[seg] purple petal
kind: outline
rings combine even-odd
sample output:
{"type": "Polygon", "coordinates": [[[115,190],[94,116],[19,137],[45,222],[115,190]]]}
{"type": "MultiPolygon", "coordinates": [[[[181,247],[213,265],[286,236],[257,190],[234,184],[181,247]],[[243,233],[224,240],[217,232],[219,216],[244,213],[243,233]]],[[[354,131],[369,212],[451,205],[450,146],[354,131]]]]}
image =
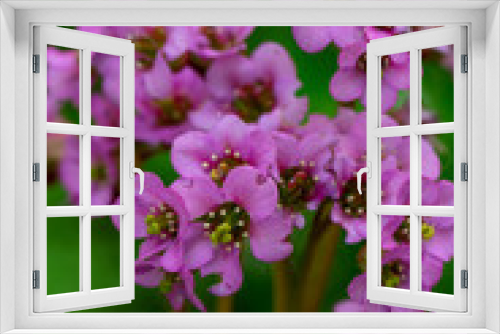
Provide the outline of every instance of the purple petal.
{"type": "Polygon", "coordinates": [[[139,253],[137,261],[148,261],[148,259],[157,255],[162,251],[168,248],[172,247],[173,241],[165,240],[158,238],[148,238],[142,242],[139,249],[139,253]]]}
{"type": "Polygon", "coordinates": [[[205,312],[207,310],[206,309],[202,302],[197,296],[194,290],[195,286],[194,278],[192,274],[187,270],[183,270],[180,274],[184,284],[185,293],[187,297],[196,308],[201,311],[205,312]]]}
{"type": "Polygon", "coordinates": [[[260,221],[254,221],[250,230],[250,243],[254,256],[261,261],[272,262],[281,260],[289,256],[293,250],[293,245],[285,240],[287,236],[291,233],[292,227],[291,217],[282,210],[276,210],[272,216],[260,221]]]}
{"type": "Polygon", "coordinates": [[[183,253],[181,244],[177,241],[170,244],[170,246],[166,249],[164,254],[161,259],[161,265],[166,271],[171,272],[177,272],[182,265],[183,259],[183,253]]]}
{"type": "Polygon", "coordinates": [[[206,177],[207,173],[202,164],[209,161],[211,154],[215,148],[211,139],[210,136],[203,132],[195,131],[191,131],[175,139],[172,146],[171,156],[172,164],[178,173],[185,177],[206,177]]]}
{"type": "Polygon", "coordinates": [[[165,60],[160,56],[161,55],[157,56],[153,67],[150,71],[143,74],[144,84],[145,88],[148,93],[150,97],[157,99],[164,99],[171,96],[172,92],[172,75],[170,70],[167,65],[165,60]]]}
{"type": "Polygon", "coordinates": [[[359,98],[363,96],[363,95],[366,90],[366,75],[354,69],[346,68],[347,69],[340,68],[334,75],[331,81],[330,86],[330,92],[335,99],[341,101],[352,101],[359,98]]]}
{"type": "Polygon", "coordinates": [[[184,265],[187,269],[192,270],[197,269],[207,263],[213,258],[214,254],[214,249],[212,244],[209,239],[200,237],[186,243],[185,247],[186,247],[184,258],[184,265]]]}
{"type": "Polygon", "coordinates": [[[347,47],[356,43],[360,43],[364,42],[364,35],[363,28],[358,26],[336,26],[330,28],[330,35],[333,39],[335,44],[341,48],[347,47]]]}
{"type": "Polygon", "coordinates": [[[265,176],[256,169],[247,165],[242,167],[238,167],[230,171],[223,185],[223,190],[227,199],[239,204],[248,212],[252,220],[261,220],[271,215],[276,208],[278,197],[277,189],[275,183],[269,178],[265,176]]]}
{"type": "Polygon", "coordinates": [[[300,48],[307,52],[317,52],[321,50],[327,46],[332,40],[331,31],[332,27],[325,27],[303,26],[297,26],[292,28],[293,35],[296,41],[300,48]]]}
{"type": "Polygon", "coordinates": [[[366,43],[356,43],[346,48],[342,49],[338,57],[338,65],[340,69],[347,68],[352,68],[356,67],[357,62],[360,56],[366,53],[366,43]]]}
{"type": "Polygon", "coordinates": [[[224,200],[222,192],[212,181],[206,178],[194,178],[192,179],[180,179],[174,182],[171,186],[184,200],[187,210],[189,214],[190,220],[200,217],[215,207],[223,203],[224,200]]]}
{"type": "Polygon", "coordinates": [[[410,87],[410,77],[409,64],[407,65],[402,65],[396,66],[394,65],[390,66],[383,71],[383,78],[384,82],[385,82],[393,87],[398,90],[408,90],[410,87]]]}
{"type": "Polygon", "coordinates": [[[135,279],[137,284],[147,287],[153,288],[158,286],[164,275],[160,268],[151,266],[151,265],[146,264],[144,265],[136,265],[136,272],[135,279]]]}
{"type": "Polygon", "coordinates": [[[214,285],[209,289],[212,293],[218,296],[227,296],[236,292],[241,286],[243,277],[242,275],[242,271],[239,259],[239,250],[234,250],[231,252],[227,252],[223,250],[219,250],[215,258],[209,263],[201,268],[200,272],[202,277],[215,273],[220,274],[222,278],[222,282],[214,285]]]}

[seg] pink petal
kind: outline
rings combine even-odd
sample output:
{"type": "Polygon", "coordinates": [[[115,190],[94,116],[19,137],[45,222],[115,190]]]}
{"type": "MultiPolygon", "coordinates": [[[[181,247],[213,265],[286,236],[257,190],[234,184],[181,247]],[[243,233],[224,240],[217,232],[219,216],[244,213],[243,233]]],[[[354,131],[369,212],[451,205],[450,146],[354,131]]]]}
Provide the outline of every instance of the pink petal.
{"type": "Polygon", "coordinates": [[[172,74],[166,63],[166,62],[162,56],[158,55],[155,60],[153,68],[150,71],[143,74],[145,88],[148,94],[152,97],[158,99],[164,99],[171,96],[172,92],[171,91],[172,74]]]}
{"type": "Polygon", "coordinates": [[[355,100],[359,98],[363,95],[366,90],[366,75],[354,69],[348,68],[345,69],[341,68],[334,75],[331,81],[330,86],[330,92],[335,99],[341,101],[351,101],[355,100]]]}
{"type": "Polygon", "coordinates": [[[281,260],[289,256],[293,250],[293,245],[285,240],[287,236],[291,233],[293,224],[290,216],[282,210],[276,210],[272,216],[260,221],[255,222],[251,225],[250,236],[250,243],[254,256],[261,261],[272,262],[281,260]]]}
{"type": "Polygon", "coordinates": [[[409,64],[405,66],[404,65],[396,66],[390,66],[383,71],[383,79],[386,83],[399,90],[408,90],[410,87],[410,77],[409,64]]]}
{"type": "Polygon", "coordinates": [[[224,199],[221,190],[210,180],[206,178],[194,178],[192,179],[181,179],[174,182],[171,186],[184,200],[186,208],[189,214],[190,220],[200,217],[215,207],[223,203],[224,199]]]}
{"type": "Polygon", "coordinates": [[[292,28],[292,31],[295,39],[300,48],[309,53],[317,52],[321,50],[327,46],[332,40],[331,33],[331,27],[325,27],[303,26],[297,26],[292,28]]]}
{"type": "Polygon", "coordinates": [[[238,167],[230,171],[223,185],[223,190],[227,200],[233,201],[242,206],[249,214],[253,220],[258,220],[263,219],[271,215],[274,211],[276,207],[278,198],[277,188],[272,179],[265,176],[255,168],[247,166],[238,167]]]}
{"type": "Polygon", "coordinates": [[[214,254],[214,250],[213,246],[211,242],[208,238],[202,238],[200,237],[186,243],[185,246],[186,248],[184,258],[184,266],[190,270],[197,269],[207,263],[213,258],[214,254]]]}
{"type": "Polygon", "coordinates": [[[209,136],[206,133],[198,131],[192,131],[182,135],[175,139],[172,146],[171,155],[172,164],[178,173],[185,177],[207,177],[207,173],[202,164],[209,161],[211,155],[214,151],[213,143],[209,136]]]}
{"type": "Polygon", "coordinates": [[[229,253],[223,250],[219,250],[215,258],[209,263],[201,268],[201,276],[204,277],[213,273],[220,274],[222,278],[222,282],[214,285],[209,289],[212,293],[218,296],[228,296],[240,289],[243,280],[242,271],[239,259],[239,251],[235,250],[229,253]]]}

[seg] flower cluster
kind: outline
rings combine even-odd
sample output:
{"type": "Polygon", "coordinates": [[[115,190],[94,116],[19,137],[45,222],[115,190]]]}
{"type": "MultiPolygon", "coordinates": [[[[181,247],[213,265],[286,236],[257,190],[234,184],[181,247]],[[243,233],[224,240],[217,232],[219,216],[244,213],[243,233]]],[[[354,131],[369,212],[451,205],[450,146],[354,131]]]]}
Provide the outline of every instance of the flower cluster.
{"type": "MultiPolygon", "coordinates": [[[[136,283],[144,286],[159,288],[175,310],[182,310],[186,300],[200,310],[206,310],[204,303],[196,294],[195,277],[218,276],[220,280],[208,290],[216,296],[228,296],[238,292],[244,279],[241,260],[243,252],[248,252],[260,261],[273,262],[287,259],[295,249],[290,237],[293,231],[302,229],[306,223],[304,212],[318,209],[323,201],[331,201],[330,220],[346,230],[346,244],[362,243],[366,238],[366,197],[357,193],[356,172],[366,165],[366,112],[354,111],[352,101],[366,102],[366,43],[373,39],[411,31],[410,27],[293,27],[293,35],[302,51],[310,53],[319,52],[330,44],[339,49],[338,70],[331,79],[330,90],[332,97],[341,103],[334,118],[308,111],[308,98],[297,94],[302,85],[293,60],[285,48],[275,42],[263,42],[250,52],[245,41],[254,32],[254,27],[79,27],[80,30],[129,39],[136,44],[136,146],[138,167],[154,151],[169,150],[172,165],[179,177],[167,186],[154,172],[145,172],[145,192],[136,198],[135,235],[141,242],[136,262],[136,283]]],[[[119,63],[104,55],[92,54],[92,123],[104,126],[119,126],[119,63]]],[[[382,217],[383,285],[408,289],[409,221],[408,217],[382,217]]],[[[64,114],[57,112],[67,103],[78,106],[78,54],[52,48],[49,57],[49,77],[48,122],[64,121],[64,114]]],[[[92,141],[92,205],[119,204],[119,140],[94,137],[92,141]]],[[[423,289],[430,290],[440,280],[443,264],[453,257],[453,221],[449,218],[422,217],[423,260],[427,270],[422,274],[423,289]]],[[[385,140],[382,150],[382,204],[409,204],[409,137],[385,140]]],[[[384,60],[382,125],[395,126],[404,122],[405,105],[395,108],[399,92],[409,89],[409,58],[403,55],[393,55],[384,60]]],[[[422,139],[422,200],[424,205],[453,205],[453,183],[440,179],[441,169],[439,157],[430,141],[422,139]]],[[[78,195],[79,141],[72,139],[63,144],[62,153],[52,159],[60,161],[60,178],[73,204],[78,202],[78,195]]],[[[336,304],[336,311],[395,311],[400,309],[370,305],[366,299],[366,274],[361,274],[353,279],[348,290],[350,300],[336,304]]],[[[49,147],[61,146],[59,138],[49,137],[49,147]]]]}

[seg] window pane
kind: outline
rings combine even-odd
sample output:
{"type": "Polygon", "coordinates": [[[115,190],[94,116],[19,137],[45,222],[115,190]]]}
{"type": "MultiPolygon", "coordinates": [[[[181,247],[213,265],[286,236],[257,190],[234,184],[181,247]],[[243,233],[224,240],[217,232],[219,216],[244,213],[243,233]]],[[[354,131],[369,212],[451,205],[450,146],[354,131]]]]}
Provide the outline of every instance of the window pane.
{"type": "Polygon", "coordinates": [[[120,186],[120,138],[92,137],[91,142],[91,197],[91,205],[102,205],[119,204],[120,186]]]}
{"type": "Polygon", "coordinates": [[[409,107],[410,71],[410,52],[403,52],[405,53],[391,54],[380,57],[381,75],[381,110],[382,114],[381,123],[381,127],[403,125],[408,125],[410,121],[409,107]],[[392,117],[385,117],[389,115],[392,117]]]}
{"type": "Polygon", "coordinates": [[[454,234],[454,217],[421,217],[422,243],[422,290],[453,295],[454,291],[453,286],[453,278],[454,234]]]}
{"type": "Polygon", "coordinates": [[[409,226],[410,218],[406,216],[391,216],[381,216],[381,239],[382,253],[381,260],[382,272],[380,286],[402,289],[410,289],[410,230],[409,226]]]}
{"type": "Polygon", "coordinates": [[[454,89],[453,76],[454,66],[453,45],[439,47],[421,50],[422,64],[422,103],[421,124],[447,122],[454,122],[454,89]]]}
{"type": "Polygon", "coordinates": [[[118,56],[92,52],[91,65],[92,94],[91,117],[91,125],[120,127],[120,57],[118,56]]]}
{"type": "Polygon", "coordinates": [[[421,201],[422,205],[453,206],[454,200],[454,134],[438,134],[436,135],[423,135],[421,141],[421,150],[422,160],[421,164],[422,182],[422,190],[421,201]]]}
{"type": "Polygon", "coordinates": [[[79,56],[80,50],[48,45],[47,48],[47,121],[52,122],[80,124],[79,109],[80,79],[79,56]]]}
{"type": "Polygon", "coordinates": [[[119,229],[120,221],[120,216],[116,216],[108,217],[92,217],[91,222],[91,289],[100,289],[120,286],[120,233],[119,229]]]}
{"type": "Polygon", "coordinates": [[[408,136],[403,137],[393,137],[381,138],[381,205],[410,205],[410,200],[409,194],[410,188],[410,182],[409,178],[410,166],[410,141],[408,136]]]}
{"type": "Polygon", "coordinates": [[[80,217],[59,217],[57,218],[47,218],[47,295],[75,292],[79,291],[79,263],[80,217]]]}
{"type": "Polygon", "coordinates": [[[80,141],[79,136],[71,135],[51,134],[47,134],[47,206],[80,205],[80,141]]]}

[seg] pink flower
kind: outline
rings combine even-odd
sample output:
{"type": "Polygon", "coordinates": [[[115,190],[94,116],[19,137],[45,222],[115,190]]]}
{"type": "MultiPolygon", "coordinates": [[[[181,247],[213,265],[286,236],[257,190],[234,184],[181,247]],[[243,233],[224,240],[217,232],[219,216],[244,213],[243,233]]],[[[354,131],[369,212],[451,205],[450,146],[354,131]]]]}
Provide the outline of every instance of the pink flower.
{"type": "Polygon", "coordinates": [[[295,97],[295,92],[302,85],[297,79],[294,64],[285,49],[275,43],[264,43],[248,58],[241,56],[224,57],[216,60],[207,72],[207,83],[210,95],[214,102],[216,108],[208,109],[206,118],[213,119],[212,115],[217,111],[235,114],[248,123],[259,123],[270,129],[285,128],[297,126],[302,120],[307,110],[307,99],[295,97]]]}
{"type": "Polygon", "coordinates": [[[278,193],[274,182],[252,167],[248,166],[233,168],[224,180],[221,188],[207,178],[196,178],[176,181],[172,187],[183,197],[188,211],[192,219],[192,224],[201,226],[203,230],[203,239],[210,240],[215,250],[214,258],[205,266],[200,269],[203,276],[215,272],[219,273],[223,278],[222,282],[210,289],[213,293],[219,295],[230,295],[240,288],[242,276],[239,258],[240,249],[246,245],[247,240],[255,257],[262,261],[278,261],[288,256],[292,250],[292,245],[285,239],[291,233],[291,227],[282,221],[270,219],[276,208],[278,197],[278,193]]]}
{"type": "Polygon", "coordinates": [[[138,78],[136,96],[137,116],[136,135],[138,139],[153,144],[164,143],[168,144],[176,137],[189,130],[196,128],[204,120],[199,120],[207,94],[205,83],[200,76],[188,66],[177,73],[172,73],[162,56],[158,56],[152,69],[145,72],[138,78]]]}
{"type": "Polygon", "coordinates": [[[264,172],[276,170],[276,148],[273,138],[270,133],[242,122],[239,118],[233,115],[227,115],[211,129],[205,132],[199,131],[190,131],[175,139],[172,148],[172,162],[178,173],[185,177],[204,177],[212,180],[220,185],[231,170],[239,166],[250,165],[264,172]]]}

